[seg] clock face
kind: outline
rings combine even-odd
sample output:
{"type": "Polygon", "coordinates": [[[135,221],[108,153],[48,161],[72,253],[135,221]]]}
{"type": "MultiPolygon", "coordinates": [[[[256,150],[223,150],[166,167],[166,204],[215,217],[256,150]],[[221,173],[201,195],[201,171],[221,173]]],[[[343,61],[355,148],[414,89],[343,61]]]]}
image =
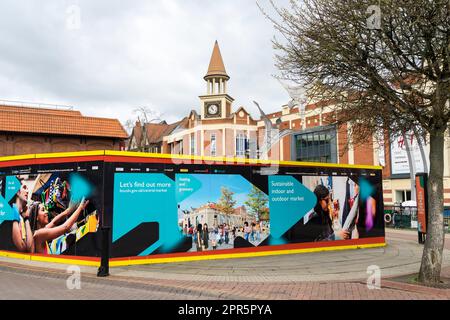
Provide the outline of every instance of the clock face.
{"type": "Polygon", "coordinates": [[[209,115],[217,115],[219,111],[219,108],[217,104],[212,104],[208,106],[207,110],[209,115]]]}

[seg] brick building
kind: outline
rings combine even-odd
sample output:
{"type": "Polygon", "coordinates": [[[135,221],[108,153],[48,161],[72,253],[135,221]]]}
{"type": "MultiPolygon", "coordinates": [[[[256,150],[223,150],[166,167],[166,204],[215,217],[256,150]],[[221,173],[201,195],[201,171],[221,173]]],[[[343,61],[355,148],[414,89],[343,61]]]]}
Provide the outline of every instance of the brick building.
{"type": "MultiPolygon", "coordinates": [[[[130,138],[129,151],[159,152],[163,153],[205,156],[249,157],[249,149],[252,142],[258,150],[263,142],[265,134],[264,120],[256,119],[242,106],[235,109],[233,105],[234,100],[227,91],[227,84],[230,78],[226,71],[218,43],[216,41],[212,54],[208,70],[204,78],[206,85],[206,94],[200,96],[199,109],[191,111],[185,118],[178,122],[170,125],[164,122],[159,124],[145,124],[137,123],[130,138]]],[[[281,111],[267,115],[273,124],[279,124],[279,129],[290,129],[296,132],[293,135],[286,137],[272,148],[271,159],[327,162],[338,163],[363,164],[373,165],[378,163],[377,153],[374,149],[373,142],[369,141],[366,145],[346,148],[347,140],[347,128],[336,129],[326,123],[331,123],[334,113],[332,107],[318,103],[307,106],[303,123],[297,106],[282,106],[281,111]]]]}
{"type": "MultiPolygon", "coordinates": [[[[145,125],[137,124],[133,131],[129,150],[135,150],[173,154],[243,158],[250,156],[249,146],[253,144],[258,151],[264,143],[265,127],[263,119],[256,119],[242,106],[234,110],[233,99],[227,91],[227,83],[230,79],[225,68],[218,44],[216,41],[207,73],[204,78],[206,82],[206,94],[200,96],[199,110],[192,110],[183,120],[170,125],[166,123],[145,125]]],[[[290,129],[294,133],[284,138],[271,149],[270,158],[276,160],[314,162],[325,162],[341,164],[370,165],[380,165],[384,167],[383,178],[385,204],[389,205],[410,200],[411,190],[408,164],[405,164],[406,153],[388,141],[380,147],[374,137],[368,137],[367,142],[362,145],[353,145],[348,142],[348,133],[351,128],[351,123],[339,128],[332,124],[335,117],[336,110],[333,106],[319,101],[315,101],[306,106],[305,113],[301,114],[298,106],[284,105],[279,112],[268,114],[268,118],[281,129],[290,129]],[[403,165],[403,171],[395,172],[398,165],[403,165]]],[[[445,204],[450,206],[450,144],[447,137],[445,151],[445,204]]]]}
{"type": "Polygon", "coordinates": [[[0,105],[0,156],[7,156],[38,153],[65,152],[96,150],[123,150],[125,146],[125,140],[128,136],[119,121],[115,119],[88,117],[83,116],[79,111],[60,109],[29,107],[6,105],[0,105]]]}
{"type": "Polygon", "coordinates": [[[207,73],[204,78],[206,85],[206,93],[200,96],[200,110],[192,110],[185,118],[178,122],[170,125],[166,123],[156,124],[143,124],[137,123],[130,138],[129,150],[134,151],[145,150],[173,154],[180,154],[204,156],[218,156],[245,157],[248,144],[250,140],[257,140],[257,123],[242,106],[233,112],[233,105],[234,99],[228,94],[227,83],[230,79],[226,71],[218,43],[216,41],[207,73]]]}

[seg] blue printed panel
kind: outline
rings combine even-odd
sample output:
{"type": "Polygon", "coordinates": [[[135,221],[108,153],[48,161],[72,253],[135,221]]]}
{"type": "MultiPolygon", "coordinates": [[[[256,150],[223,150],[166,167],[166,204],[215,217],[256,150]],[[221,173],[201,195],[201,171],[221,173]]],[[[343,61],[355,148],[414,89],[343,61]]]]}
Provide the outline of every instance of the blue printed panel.
{"type": "Polygon", "coordinates": [[[147,222],[159,222],[159,239],[155,244],[143,251],[140,255],[144,256],[150,254],[159,248],[164,251],[168,251],[179,243],[181,236],[178,225],[178,215],[177,204],[175,200],[175,192],[176,186],[175,182],[163,174],[120,173],[116,173],[114,181],[113,232],[113,242],[117,240],[142,223],[147,222]]]}
{"type": "Polygon", "coordinates": [[[8,202],[1,196],[0,197],[0,224],[1,224],[5,221],[9,221],[17,219],[19,219],[15,217],[15,214],[14,209],[12,209],[8,202]]]}
{"type": "Polygon", "coordinates": [[[15,196],[20,189],[21,185],[19,180],[14,176],[7,176],[6,178],[5,199],[0,194],[0,225],[5,221],[19,220],[19,216],[17,212],[9,205],[9,201],[15,196]]]}
{"type": "Polygon", "coordinates": [[[14,176],[7,176],[6,179],[6,186],[5,195],[6,201],[10,201],[17,193],[20,189],[21,185],[18,179],[14,176]]]}
{"type": "MultiPolygon", "coordinates": [[[[176,189],[177,203],[181,203],[182,202],[198,191],[202,188],[202,183],[191,174],[177,174],[176,177],[177,191],[176,189]]],[[[210,178],[209,175],[208,178],[210,178]]]]}
{"type": "Polygon", "coordinates": [[[271,231],[272,239],[271,244],[283,244],[284,242],[282,238],[283,234],[287,231],[309,212],[313,209],[317,202],[316,195],[291,176],[271,176],[269,179],[269,203],[271,215],[271,231]]]}

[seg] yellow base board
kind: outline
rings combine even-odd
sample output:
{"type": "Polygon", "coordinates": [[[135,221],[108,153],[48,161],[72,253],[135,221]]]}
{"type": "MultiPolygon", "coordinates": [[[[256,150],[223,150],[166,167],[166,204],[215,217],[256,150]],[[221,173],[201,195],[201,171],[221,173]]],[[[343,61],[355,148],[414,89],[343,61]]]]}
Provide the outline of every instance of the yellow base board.
{"type": "Polygon", "coordinates": [[[44,256],[37,256],[28,254],[0,251],[0,257],[4,257],[23,260],[42,262],[62,264],[68,265],[91,266],[100,267],[100,261],[90,260],[72,259],[59,256],[52,255],[44,256]]]}
{"type": "MultiPolygon", "coordinates": [[[[282,255],[287,255],[311,253],[330,251],[337,251],[348,250],[365,249],[386,247],[386,243],[381,243],[377,244],[352,245],[346,246],[337,246],[318,248],[283,250],[266,251],[258,252],[236,253],[208,255],[161,258],[136,259],[116,260],[110,260],[110,267],[118,267],[140,265],[161,264],[187,262],[213,260],[235,259],[282,255]]],[[[100,261],[64,258],[60,256],[38,256],[26,254],[0,251],[0,257],[5,257],[33,261],[73,265],[100,267],[100,261]]]]}

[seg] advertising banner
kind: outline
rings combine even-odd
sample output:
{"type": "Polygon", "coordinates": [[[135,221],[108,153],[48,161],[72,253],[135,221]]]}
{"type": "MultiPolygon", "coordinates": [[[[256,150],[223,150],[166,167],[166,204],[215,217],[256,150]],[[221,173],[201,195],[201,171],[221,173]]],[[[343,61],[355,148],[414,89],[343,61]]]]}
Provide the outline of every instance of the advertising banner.
{"type": "MultiPolygon", "coordinates": [[[[408,174],[411,172],[406,149],[406,144],[403,137],[399,137],[391,143],[391,155],[392,173],[393,175],[402,174],[408,174]]],[[[418,143],[413,134],[408,134],[407,136],[412,150],[412,154],[415,162],[416,172],[420,173],[424,173],[424,165],[418,143]]],[[[429,152],[427,146],[424,146],[425,152],[429,152]]]]}
{"type": "Polygon", "coordinates": [[[22,253],[58,255],[98,256],[98,239],[96,238],[101,216],[102,204],[102,163],[86,163],[80,166],[74,164],[66,166],[57,165],[49,166],[32,166],[21,169],[14,169],[9,172],[2,172],[0,180],[4,186],[1,190],[0,197],[0,250],[14,251],[22,253]]]}
{"type": "Polygon", "coordinates": [[[105,184],[113,186],[108,190],[112,195],[112,257],[146,256],[158,254],[208,252],[312,242],[352,240],[384,236],[383,210],[381,196],[381,172],[375,171],[371,174],[333,168],[328,169],[281,167],[277,175],[264,175],[261,166],[215,166],[195,164],[179,166],[171,164],[160,165],[116,163],[107,167],[106,172],[112,172],[113,179],[105,184]]]}
{"type": "Polygon", "coordinates": [[[111,156],[109,161],[63,162],[0,169],[0,250],[32,254],[61,256],[100,257],[102,250],[102,227],[110,228],[110,258],[126,258],[176,254],[183,256],[268,250],[306,243],[312,248],[316,246],[334,246],[340,243],[355,245],[367,238],[382,239],[384,235],[381,170],[345,167],[281,166],[275,172],[265,165],[213,164],[199,163],[177,164],[168,159],[144,159],[120,157],[125,162],[114,162],[111,156]]]}

